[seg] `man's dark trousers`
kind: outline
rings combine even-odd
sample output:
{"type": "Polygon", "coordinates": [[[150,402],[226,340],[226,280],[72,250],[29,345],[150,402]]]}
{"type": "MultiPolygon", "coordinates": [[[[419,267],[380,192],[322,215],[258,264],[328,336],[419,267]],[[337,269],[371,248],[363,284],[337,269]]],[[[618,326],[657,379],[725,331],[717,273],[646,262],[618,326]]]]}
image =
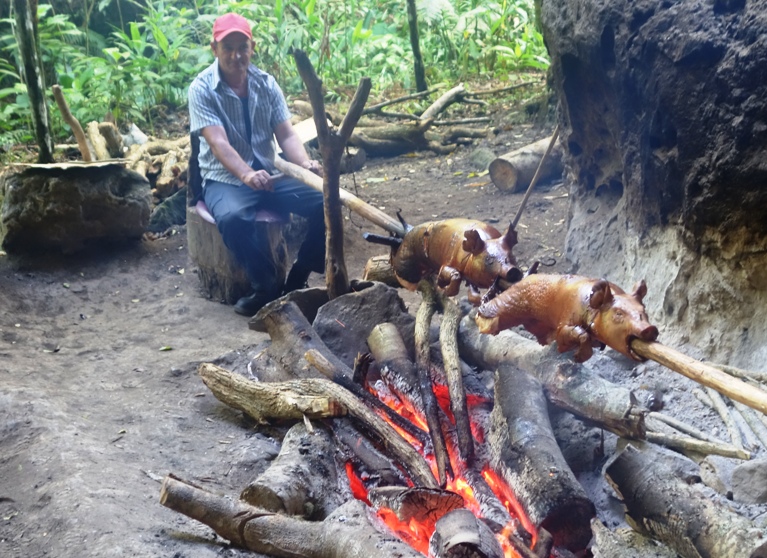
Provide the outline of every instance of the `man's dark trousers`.
{"type": "Polygon", "coordinates": [[[309,271],[323,273],[325,264],[325,231],[322,193],[292,178],[285,177],[274,181],[274,192],[258,191],[244,185],[238,186],[222,182],[206,181],[203,193],[205,203],[213,216],[225,244],[244,268],[254,290],[276,298],[283,287],[277,282],[276,271],[268,241],[256,225],[255,214],[260,209],[270,210],[284,215],[294,213],[308,219],[308,230],[297,256],[297,265],[309,271]]]}

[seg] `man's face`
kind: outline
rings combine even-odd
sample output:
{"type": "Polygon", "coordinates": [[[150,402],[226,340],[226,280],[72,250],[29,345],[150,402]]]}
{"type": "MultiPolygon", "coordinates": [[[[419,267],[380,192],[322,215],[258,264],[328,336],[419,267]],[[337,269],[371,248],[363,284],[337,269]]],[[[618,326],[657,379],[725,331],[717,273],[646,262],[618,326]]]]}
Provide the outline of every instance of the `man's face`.
{"type": "Polygon", "coordinates": [[[212,42],[211,47],[215,56],[218,58],[219,64],[222,74],[226,77],[241,77],[247,74],[250,59],[253,53],[253,42],[243,34],[235,32],[228,35],[220,42],[212,42]]]}

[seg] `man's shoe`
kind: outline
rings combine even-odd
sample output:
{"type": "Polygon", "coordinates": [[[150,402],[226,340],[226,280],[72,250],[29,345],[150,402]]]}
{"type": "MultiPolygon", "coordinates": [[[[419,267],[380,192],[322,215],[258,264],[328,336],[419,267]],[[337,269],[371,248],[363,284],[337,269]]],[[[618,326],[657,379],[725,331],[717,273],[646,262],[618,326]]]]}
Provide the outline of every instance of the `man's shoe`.
{"type": "Polygon", "coordinates": [[[234,306],[234,311],[239,314],[244,316],[251,317],[254,315],[264,306],[276,298],[258,290],[251,295],[240,298],[234,306]]]}
{"type": "Polygon", "coordinates": [[[284,295],[296,290],[303,289],[308,287],[308,279],[311,273],[311,271],[304,268],[295,263],[289,273],[284,286],[282,293],[284,295]]]}

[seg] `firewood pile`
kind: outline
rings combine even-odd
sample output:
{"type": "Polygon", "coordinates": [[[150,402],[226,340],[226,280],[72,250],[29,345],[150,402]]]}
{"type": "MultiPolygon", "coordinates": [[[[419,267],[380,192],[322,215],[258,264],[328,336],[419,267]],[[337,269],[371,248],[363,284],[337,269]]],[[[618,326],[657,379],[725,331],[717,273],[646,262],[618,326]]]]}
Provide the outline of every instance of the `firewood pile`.
{"type": "Polygon", "coordinates": [[[679,479],[667,466],[655,459],[647,439],[679,450],[749,458],[746,451],[720,441],[700,440],[677,431],[672,435],[662,413],[648,411],[626,388],[610,383],[572,359],[509,330],[495,336],[480,335],[473,315],[423,282],[420,287],[424,299],[413,321],[391,288],[370,282],[355,284],[355,291],[328,302],[318,289],[296,292],[267,306],[251,320],[251,328],[268,332],[272,343],[239,374],[205,362],[198,367],[202,380],[218,399],[261,423],[290,425],[278,457],[234,499],[215,495],[170,474],[161,488],[161,504],[204,523],[233,544],[272,556],[492,556],[537,557],[585,555],[587,545],[594,556],[672,556],[767,557],[767,532],[679,479]],[[604,473],[626,508],[626,520],[638,532],[630,547],[597,520],[595,507],[562,456],[548,416],[549,403],[629,440],[636,440],[607,463],[604,473]],[[366,337],[366,352],[347,365],[349,346],[366,337]],[[493,392],[480,379],[495,370],[493,392]],[[431,326],[435,313],[442,313],[439,328],[431,326]],[[666,544],[667,555],[647,536],[666,544]],[[384,309],[372,301],[391,300],[384,309]],[[342,355],[329,347],[346,347],[342,355]],[[355,332],[345,342],[343,332],[355,332]]]}

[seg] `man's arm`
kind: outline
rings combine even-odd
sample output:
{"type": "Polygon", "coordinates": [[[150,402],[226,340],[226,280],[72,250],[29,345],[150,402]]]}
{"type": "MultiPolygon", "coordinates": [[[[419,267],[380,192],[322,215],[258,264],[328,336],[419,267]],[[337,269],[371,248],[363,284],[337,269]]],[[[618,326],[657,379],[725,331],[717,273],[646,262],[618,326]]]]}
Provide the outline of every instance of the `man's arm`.
{"type": "Polygon", "coordinates": [[[213,154],[234,177],[255,190],[273,190],[270,174],[264,170],[254,170],[245,162],[229,142],[223,126],[207,126],[201,129],[201,133],[209,145],[213,154]]]}
{"type": "Polygon", "coordinates": [[[275,126],[274,133],[276,139],[288,161],[307,169],[321,176],[322,174],[322,168],[318,161],[310,159],[305,149],[302,141],[291,124],[290,120],[286,120],[275,126]]]}

